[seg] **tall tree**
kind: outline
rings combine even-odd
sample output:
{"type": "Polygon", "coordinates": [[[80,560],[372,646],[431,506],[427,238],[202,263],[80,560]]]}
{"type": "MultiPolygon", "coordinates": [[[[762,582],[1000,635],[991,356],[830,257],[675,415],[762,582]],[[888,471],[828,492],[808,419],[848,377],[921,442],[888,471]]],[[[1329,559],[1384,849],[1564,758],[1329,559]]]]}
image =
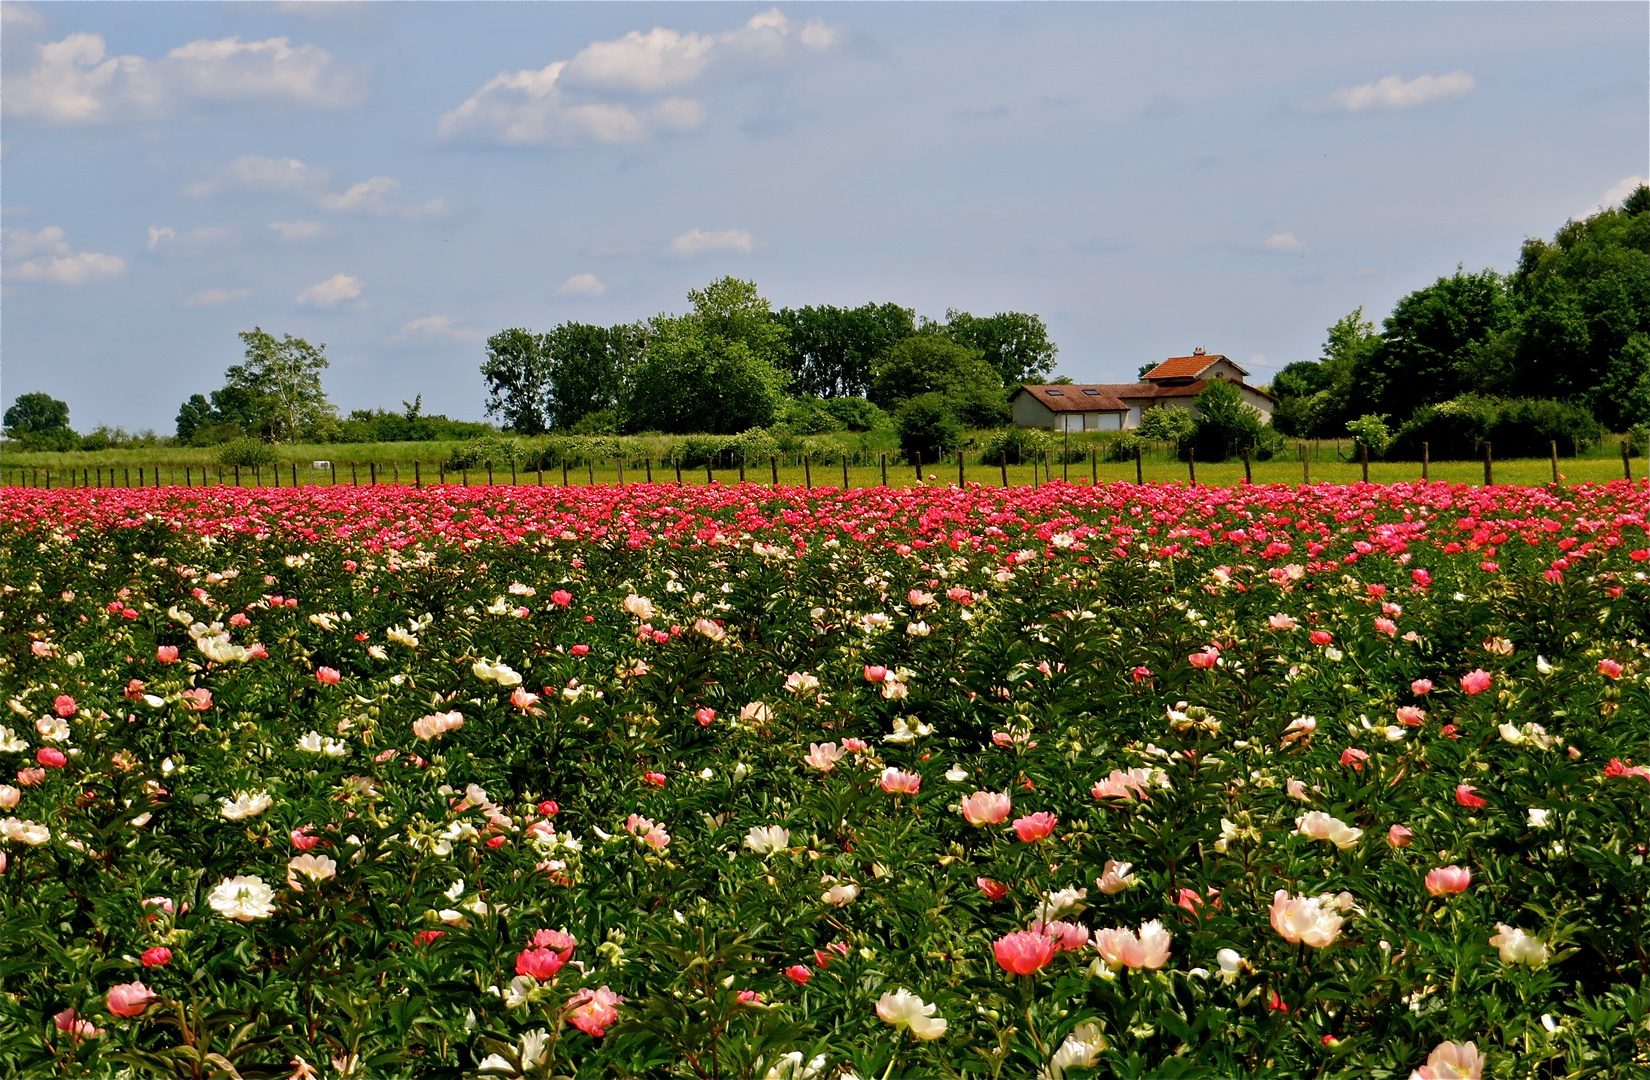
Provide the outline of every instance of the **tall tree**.
{"type": "Polygon", "coordinates": [[[244,363],[227,368],[225,390],[238,392],[255,404],[257,433],[272,441],[294,442],[317,423],[335,418],[335,412],[322,387],[320,373],[329,366],[324,344],[313,346],[305,340],[286,334],[279,340],[257,327],[239,334],[246,347],[244,363]]]}
{"type": "Polygon", "coordinates": [[[22,442],[29,449],[69,449],[76,443],[76,437],[69,425],[69,404],[45,393],[35,392],[20,395],[3,416],[6,437],[22,442]]]}
{"type": "Polygon", "coordinates": [[[1001,391],[1002,382],[997,369],[985,361],[981,353],[938,334],[918,334],[900,341],[879,358],[873,370],[872,400],[885,408],[893,408],[900,401],[930,392],[953,396],[978,389],[1001,391]]]}
{"type": "Polygon", "coordinates": [[[1041,383],[1054,371],[1059,347],[1049,338],[1047,327],[1038,315],[1018,312],[1000,312],[988,317],[982,317],[949,308],[945,323],[934,329],[957,343],[980,352],[984,360],[996,369],[1004,387],[1026,382],[1041,383]]]}
{"type": "Polygon", "coordinates": [[[543,337],[524,328],[510,328],[494,335],[486,341],[486,356],[480,370],[490,390],[485,409],[487,415],[500,417],[506,426],[521,434],[536,435],[548,430],[554,411],[552,400],[551,365],[545,353],[543,337]]]}
{"type": "Polygon", "coordinates": [[[858,307],[810,306],[794,309],[782,309],[773,317],[787,332],[787,344],[783,351],[782,366],[789,375],[792,393],[829,398],[869,395],[872,365],[893,345],[916,332],[915,311],[891,303],[867,304],[858,307]]]}
{"type": "Polygon", "coordinates": [[[1490,269],[1470,275],[1459,269],[1454,275],[1402,297],[1384,323],[1380,344],[1371,351],[1351,405],[1353,413],[1376,412],[1403,421],[1421,404],[1447,400],[1465,392],[1497,392],[1506,378],[1504,355],[1497,337],[1509,326],[1512,310],[1503,277],[1490,269]]]}
{"type": "Polygon", "coordinates": [[[548,371],[549,386],[545,401],[549,423],[557,429],[571,428],[588,415],[617,408],[624,396],[630,369],[640,354],[644,338],[644,327],[635,324],[606,327],[569,322],[555,328],[542,337],[541,347],[548,371]]]}

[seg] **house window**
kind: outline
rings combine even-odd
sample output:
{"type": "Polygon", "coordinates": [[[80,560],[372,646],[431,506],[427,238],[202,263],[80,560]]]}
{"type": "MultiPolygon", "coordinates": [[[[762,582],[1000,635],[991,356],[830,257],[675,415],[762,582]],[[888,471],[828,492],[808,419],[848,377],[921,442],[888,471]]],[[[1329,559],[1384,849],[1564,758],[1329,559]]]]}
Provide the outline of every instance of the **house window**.
{"type": "Polygon", "coordinates": [[[1101,393],[1096,389],[1085,389],[1083,394],[1090,396],[1097,396],[1101,393]]]}
{"type": "Polygon", "coordinates": [[[1064,396],[1063,391],[1058,389],[1049,389],[1046,393],[1050,396],[1064,396]]]}

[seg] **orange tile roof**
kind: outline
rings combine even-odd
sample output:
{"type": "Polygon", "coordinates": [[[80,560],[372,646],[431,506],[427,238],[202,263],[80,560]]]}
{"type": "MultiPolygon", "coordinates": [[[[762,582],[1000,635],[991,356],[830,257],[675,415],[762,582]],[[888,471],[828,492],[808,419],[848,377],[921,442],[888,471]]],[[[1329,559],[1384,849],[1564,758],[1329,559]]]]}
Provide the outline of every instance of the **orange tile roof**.
{"type": "Polygon", "coordinates": [[[1149,380],[1176,378],[1195,378],[1217,361],[1224,360],[1246,376],[1248,372],[1229,358],[1219,354],[1196,353],[1190,356],[1174,357],[1169,358],[1145,374],[1142,378],[1149,380]]]}
{"type": "Polygon", "coordinates": [[[1055,412],[1125,412],[1129,407],[1120,398],[1118,392],[1130,387],[1107,384],[1080,384],[1034,385],[1027,384],[1020,388],[1046,407],[1055,412]]]}

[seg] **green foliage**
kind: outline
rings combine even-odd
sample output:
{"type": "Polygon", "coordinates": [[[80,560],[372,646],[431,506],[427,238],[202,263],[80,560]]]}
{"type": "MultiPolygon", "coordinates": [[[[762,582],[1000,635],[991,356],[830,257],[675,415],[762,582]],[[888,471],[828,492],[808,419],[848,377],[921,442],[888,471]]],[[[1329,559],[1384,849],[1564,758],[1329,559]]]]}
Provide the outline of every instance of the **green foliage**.
{"type": "Polygon", "coordinates": [[[507,428],[524,435],[536,435],[548,430],[553,416],[551,368],[542,336],[523,328],[511,328],[493,335],[486,342],[486,357],[481,366],[481,374],[488,384],[487,415],[499,416],[507,428]]]}
{"type": "Polygon", "coordinates": [[[217,459],[220,464],[248,467],[259,467],[276,464],[277,456],[274,447],[261,440],[244,436],[222,444],[217,452],[217,459]]]}
{"type": "Polygon", "coordinates": [[[1034,460],[1040,460],[1054,448],[1055,441],[1050,433],[1043,430],[1012,425],[994,430],[985,435],[980,444],[979,462],[984,465],[998,465],[1006,454],[1008,463],[1018,465],[1034,460]]]}
{"type": "Polygon", "coordinates": [[[27,450],[66,450],[74,448],[78,442],[78,438],[69,426],[69,404],[44,393],[35,392],[20,395],[4,415],[5,437],[21,442],[27,450]]]}
{"type": "Polygon", "coordinates": [[[779,424],[788,432],[803,435],[840,431],[864,432],[888,426],[892,422],[887,413],[864,398],[852,397],[820,398],[807,396],[787,399],[779,424]]]}
{"type": "Polygon", "coordinates": [[[296,442],[319,423],[335,419],[335,412],[322,387],[320,373],[330,365],[325,356],[325,344],[313,346],[305,340],[286,334],[279,339],[257,327],[239,334],[246,348],[244,362],[226,369],[225,395],[219,409],[224,418],[239,421],[246,430],[269,441],[296,442]]]}
{"type": "Polygon", "coordinates": [[[942,455],[960,449],[965,431],[949,401],[944,394],[929,392],[909,398],[899,407],[894,419],[900,447],[908,461],[920,453],[922,462],[938,462],[942,455]]]}
{"type": "Polygon", "coordinates": [[[571,427],[570,431],[577,435],[618,435],[620,415],[616,409],[604,409],[587,414],[571,427]]]}
{"type": "Polygon", "coordinates": [[[1483,441],[1490,441],[1496,458],[1546,457],[1552,440],[1557,442],[1560,455],[1571,456],[1597,442],[1604,432],[1588,410],[1579,404],[1540,399],[1497,399],[1465,394],[1452,400],[1419,408],[1397,431],[1384,455],[1394,460],[1420,460],[1424,441],[1433,460],[1469,460],[1481,456],[1483,441]]]}
{"type": "Polygon", "coordinates": [[[427,442],[477,438],[494,431],[490,424],[466,421],[455,421],[438,414],[425,414],[422,409],[422,395],[413,402],[403,402],[403,411],[398,413],[383,409],[351,411],[350,416],[339,422],[333,441],[347,443],[390,442],[427,442]]]}
{"type": "Polygon", "coordinates": [[[1001,392],[1002,382],[997,370],[983,360],[981,352],[963,346],[943,336],[931,333],[912,336],[895,344],[877,361],[873,371],[873,389],[871,400],[884,408],[893,408],[902,400],[936,392],[958,402],[968,396],[978,401],[981,391],[1001,392]]]}
{"type": "Polygon", "coordinates": [[[974,350],[997,372],[1002,385],[1011,386],[1026,382],[1041,383],[1054,371],[1059,347],[1049,338],[1047,327],[1038,315],[1018,312],[1000,312],[986,318],[950,308],[943,325],[929,326],[932,330],[967,348],[974,350]]]}
{"type": "Polygon", "coordinates": [[[1353,438],[1354,447],[1366,447],[1371,457],[1379,457],[1391,442],[1393,434],[1384,416],[1375,414],[1366,414],[1346,424],[1347,431],[1353,438]]]}
{"type": "Polygon", "coordinates": [[[1135,460],[1137,452],[1142,446],[1143,441],[1137,433],[1132,431],[1123,433],[1103,443],[1103,460],[1111,462],[1123,462],[1135,460]]]}
{"type": "Polygon", "coordinates": [[[1470,275],[1459,269],[1454,275],[1401,298],[1385,321],[1380,343],[1370,352],[1352,396],[1352,406],[1361,412],[1377,412],[1406,417],[1422,404],[1449,399],[1466,392],[1495,392],[1505,386],[1507,375],[1503,334],[1512,322],[1513,308],[1503,276],[1490,269],[1470,275]]]}
{"type": "Polygon", "coordinates": [[[1241,392],[1235,384],[1221,379],[1210,379],[1194,400],[1197,413],[1189,440],[1200,461],[1223,461],[1259,446],[1270,432],[1258,411],[1244,402],[1241,392]]]}
{"type": "Polygon", "coordinates": [[[1155,406],[1146,409],[1142,414],[1136,433],[1139,438],[1178,443],[1191,437],[1196,428],[1196,419],[1189,410],[1171,406],[1155,406]]]}
{"type": "Polygon", "coordinates": [[[497,433],[491,433],[467,441],[454,448],[444,467],[449,470],[471,469],[484,467],[490,463],[495,466],[508,466],[512,463],[523,464],[529,460],[529,444],[520,439],[497,433]]]}
{"type": "Polygon", "coordinates": [[[873,363],[893,345],[916,332],[915,312],[891,303],[863,305],[853,309],[824,306],[780,309],[772,318],[786,332],[780,367],[788,373],[792,393],[829,399],[863,397],[870,392],[873,363]]]}
{"type": "Polygon", "coordinates": [[[657,319],[651,327],[647,353],[634,370],[629,396],[624,406],[624,429],[629,431],[656,430],[671,433],[729,433],[775,422],[783,400],[783,376],[770,360],[753,351],[746,341],[714,335],[694,319],[657,319]]]}

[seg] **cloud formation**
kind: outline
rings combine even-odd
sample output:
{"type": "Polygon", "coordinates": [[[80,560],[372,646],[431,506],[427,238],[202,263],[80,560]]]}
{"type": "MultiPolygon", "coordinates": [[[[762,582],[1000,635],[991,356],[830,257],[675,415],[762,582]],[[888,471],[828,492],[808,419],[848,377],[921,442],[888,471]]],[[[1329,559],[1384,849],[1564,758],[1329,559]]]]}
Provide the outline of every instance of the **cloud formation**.
{"type": "MultiPolygon", "coordinates": [[[[227,193],[294,195],[312,201],[317,208],[330,212],[415,219],[444,216],[449,210],[448,204],[439,197],[418,205],[397,202],[393,196],[401,189],[401,180],[386,176],[376,176],[353,185],[341,193],[324,192],[331,175],[326,167],[308,165],[293,158],[273,158],[247,154],[219,168],[207,179],[187,185],[183,190],[186,195],[203,199],[227,193]]],[[[301,223],[270,225],[280,233],[283,239],[299,239],[313,235],[321,229],[316,223],[301,223]],[[314,226],[306,232],[301,227],[305,225],[314,226]]]]}
{"type": "Polygon", "coordinates": [[[1339,88],[1325,100],[1307,105],[1310,111],[1360,113],[1374,110],[1405,109],[1459,99],[1472,91],[1477,86],[1477,80],[1465,72],[1458,71],[1439,76],[1422,75],[1406,82],[1396,75],[1389,75],[1375,82],[1339,88]]]}
{"type": "Polygon", "coordinates": [[[240,237],[235,229],[222,226],[202,226],[180,234],[171,226],[149,226],[148,231],[147,249],[152,252],[164,247],[175,247],[191,252],[196,252],[212,247],[234,244],[240,237]]]}
{"type": "Polygon", "coordinates": [[[32,233],[24,229],[5,229],[4,236],[5,278],[11,281],[77,285],[98,279],[118,276],[125,272],[125,262],[120,256],[73,250],[60,227],[50,226],[32,233]]]}
{"type": "Polygon", "coordinates": [[[266,227],[276,232],[280,240],[289,242],[306,240],[314,238],[325,232],[325,226],[318,222],[301,220],[288,222],[272,222],[266,227]]]}
{"type": "Polygon", "coordinates": [[[797,25],[776,8],[752,17],[742,28],[718,34],[683,33],[662,27],[588,45],[568,61],[556,61],[541,69],[500,73],[437,122],[440,139],[515,146],[637,143],[661,134],[695,131],[708,116],[702,104],[678,93],[717,75],[776,69],[825,52],[840,42],[841,34],[818,19],[797,25]]]}
{"type": "Polygon", "coordinates": [[[666,249],[666,254],[682,258],[689,258],[708,253],[726,252],[749,254],[755,250],[755,240],[751,233],[743,229],[733,229],[718,231],[707,231],[695,228],[677,237],[666,249]]]}
{"type": "Polygon", "coordinates": [[[1589,214],[1619,205],[1640,186],[1650,184],[1650,178],[1642,175],[1634,175],[1621,180],[1602,195],[1595,206],[1589,209],[1589,214]]]}
{"type": "Polygon", "coordinates": [[[243,289],[237,290],[210,289],[187,296],[181,302],[181,306],[192,307],[220,306],[227,303],[248,298],[252,295],[250,290],[243,289]]]}
{"type": "Polygon", "coordinates": [[[1306,251],[1306,245],[1297,239],[1293,233],[1289,232],[1275,234],[1267,238],[1263,246],[1271,251],[1290,252],[1302,252],[1306,251]]]}
{"type": "Polygon", "coordinates": [[[324,50],[308,43],[295,46],[285,37],[243,42],[238,36],[191,41],[156,60],[134,55],[108,55],[106,42],[101,34],[77,31],[58,41],[34,45],[34,64],[8,76],[3,105],[5,116],[62,124],[91,124],[159,116],[190,103],[276,103],[317,108],[341,108],[355,104],[361,97],[360,77],[324,50]]]}
{"type": "Polygon", "coordinates": [[[340,272],[332,277],[309,287],[300,292],[296,298],[297,304],[324,308],[331,308],[343,301],[359,297],[362,291],[360,279],[340,272]]]}
{"type": "Polygon", "coordinates": [[[575,275],[566,280],[556,291],[561,295],[599,297],[606,292],[608,287],[605,283],[601,282],[595,274],[587,272],[575,275]]]}
{"type": "Polygon", "coordinates": [[[403,325],[396,337],[404,339],[416,337],[429,338],[442,337],[465,341],[481,340],[486,335],[481,331],[460,326],[451,316],[444,314],[436,314],[414,319],[403,325]]]}
{"type": "Polygon", "coordinates": [[[443,199],[433,199],[417,206],[395,202],[392,196],[401,188],[401,182],[391,177],[377,176],[353,185],[343,193],[322,195],[315,204],[321,209],[332,212],[362,214],[376,216],[394,216],[412,219],[444,216],[449,210],[443,199]]]}

